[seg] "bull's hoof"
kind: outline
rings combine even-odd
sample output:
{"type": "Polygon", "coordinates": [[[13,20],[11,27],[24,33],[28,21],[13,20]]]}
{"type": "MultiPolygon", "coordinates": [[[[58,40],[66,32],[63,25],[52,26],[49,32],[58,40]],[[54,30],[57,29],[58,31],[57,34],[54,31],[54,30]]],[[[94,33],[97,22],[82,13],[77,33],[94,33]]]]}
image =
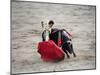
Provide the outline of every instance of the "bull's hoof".
{"type": "Polygon", "coordinates": [[[76,54],[73,54],[74,57],[76,57],[76,54]]]}
{"type": "Polygon", "coordinates": [[[70,57],[71,56],[67,55],[67,58],[70,59],[70,57]]]}

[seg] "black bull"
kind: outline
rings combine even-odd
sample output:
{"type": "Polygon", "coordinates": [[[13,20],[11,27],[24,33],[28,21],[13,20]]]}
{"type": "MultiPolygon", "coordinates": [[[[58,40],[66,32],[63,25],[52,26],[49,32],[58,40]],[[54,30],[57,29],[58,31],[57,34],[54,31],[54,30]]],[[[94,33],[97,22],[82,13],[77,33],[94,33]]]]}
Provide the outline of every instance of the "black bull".
{"type": "MultiPolygon", "coordinates": [[[[58,41],[59,31],[61,34],[61,47],[62,49],[66,54],[69,59],[70,57],[68,53],[68,51],[71,55],[72,53],[75,58],[76,56],[76,55],[73,49],[73,46],[72,41],[69,37],[68,39],[68,36],[64,34],[64,30],[65,31],[67,35],[67,31],[64,29],[61,30],[57,29],[51,29],[51,33],[49,35],[49,39],[54,41],[56,45],[58,45],[58,41]]],[[[45,32],[45,30],[42,34],[42,40],[45,41],[45,35],[44,37],[45,32]]]]}

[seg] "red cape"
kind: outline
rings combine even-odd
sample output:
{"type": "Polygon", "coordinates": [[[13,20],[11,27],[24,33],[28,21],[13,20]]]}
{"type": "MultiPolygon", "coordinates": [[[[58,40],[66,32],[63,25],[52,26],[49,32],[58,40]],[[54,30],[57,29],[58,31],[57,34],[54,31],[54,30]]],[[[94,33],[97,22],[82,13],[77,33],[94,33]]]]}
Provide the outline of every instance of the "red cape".
{"type": "Polygon", "coordinates": [[[64,59],[65,55],[64,56],[63,50],[61,50],[52,40],[48,40],[50,41],[39,42],[38,47],[38,52],[41,56],[41,58],[45,61],[58,61],[64,59]]]}

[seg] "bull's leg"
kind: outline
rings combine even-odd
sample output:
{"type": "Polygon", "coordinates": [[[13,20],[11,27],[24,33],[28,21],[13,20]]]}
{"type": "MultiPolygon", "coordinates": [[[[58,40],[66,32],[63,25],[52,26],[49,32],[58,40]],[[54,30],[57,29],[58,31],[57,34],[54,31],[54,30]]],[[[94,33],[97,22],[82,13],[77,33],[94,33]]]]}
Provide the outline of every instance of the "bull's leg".
{"type": "Polygon", "coordinates": [[[71,58],[70,57],[67,51],[66,52],[67,58],[71,58]]]}
{"type": "Polygon", "coordinates": [[[73,49],[73,45],[71,43],[71,47],[72,51],[74,57],[76,57],[76,55],[73,49]]]}
{"type": "Polygon", "coordinates": [[[62,49],[66,54],[68,59],[69,57],[70,59],[70,57],[67,51],[63,46],[62,49]]]}

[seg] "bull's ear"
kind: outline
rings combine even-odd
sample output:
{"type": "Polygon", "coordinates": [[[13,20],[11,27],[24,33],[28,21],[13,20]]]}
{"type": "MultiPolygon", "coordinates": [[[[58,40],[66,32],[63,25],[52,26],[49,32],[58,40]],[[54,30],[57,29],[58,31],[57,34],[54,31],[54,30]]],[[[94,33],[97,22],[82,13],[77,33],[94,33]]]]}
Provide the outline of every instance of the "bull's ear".
{"type": "Polygon", "coordinates": [[[44,22],[42,20],[41,23],[42,28],[44,28],[44,22]]]}

